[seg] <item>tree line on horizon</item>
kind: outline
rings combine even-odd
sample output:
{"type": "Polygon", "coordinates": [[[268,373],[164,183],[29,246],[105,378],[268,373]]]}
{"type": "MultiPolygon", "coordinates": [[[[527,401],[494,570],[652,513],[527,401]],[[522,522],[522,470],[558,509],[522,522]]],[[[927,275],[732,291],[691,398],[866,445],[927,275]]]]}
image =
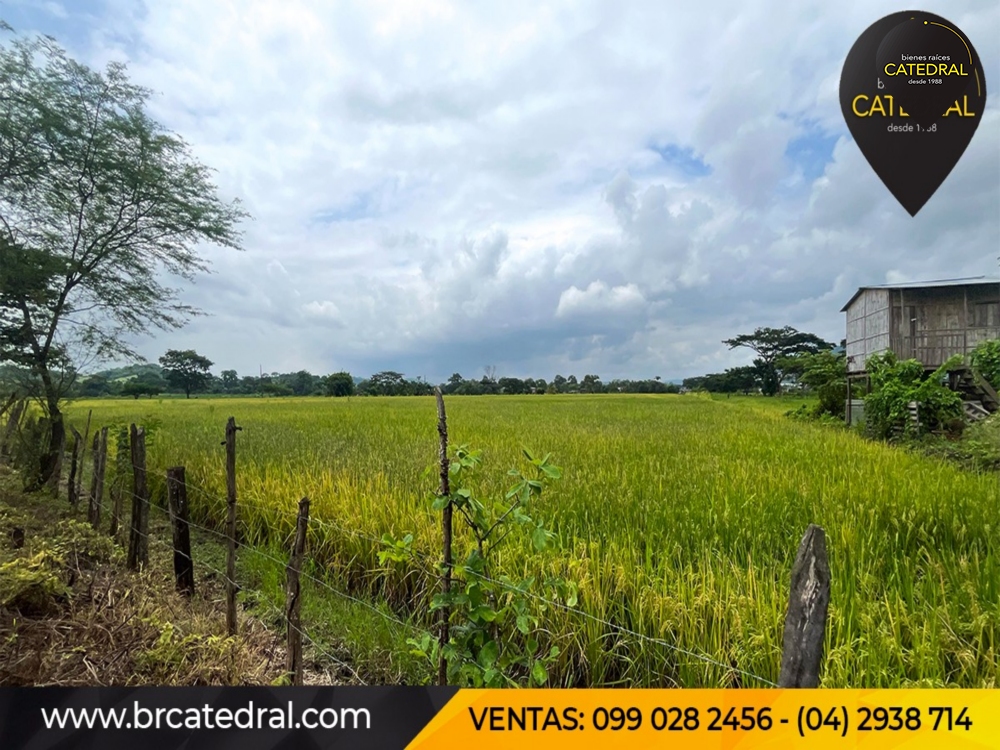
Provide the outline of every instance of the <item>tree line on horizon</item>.
{"type": "MultiPolygon", "coordinates": [[[[831,343],[787,326],[781,329],[763,328],[723,341],[731,348],[750,348],[756,355],[753,364],[684,379],[681,384],[663,381],[660,377],[641,379],[616,378],[606,382],[591,372],[582,377],[555,375],[552,379],[497,376],[495,367],[485,367],[481,378],[467,378],[456,372],[438,386],[447,395],[593,394],[598,393],[676,393],[699,390],[712,392],[775,395],[783,389],[813,385],[819,379],[839,378],[844,368],[844,355],[831,343]]],[[[235,369],[225,369],[218,376],[210,372],[215,363],[193,350],[168,350],[156,364],[140,364],[107,370],[80,379],[67,390],[66,397],[151,397],[163,394],[255,395],[260,396],[374,396],[431,395],[436,386],[422,378],[408,378],[393,369],[377,372],[367,378],[359,378],[344,370],[323,376],[304,370],[285,373],[274,372],[240,376],[235,369]]],[[[0,381],[10,380],[10,367],[0,381]]]]}

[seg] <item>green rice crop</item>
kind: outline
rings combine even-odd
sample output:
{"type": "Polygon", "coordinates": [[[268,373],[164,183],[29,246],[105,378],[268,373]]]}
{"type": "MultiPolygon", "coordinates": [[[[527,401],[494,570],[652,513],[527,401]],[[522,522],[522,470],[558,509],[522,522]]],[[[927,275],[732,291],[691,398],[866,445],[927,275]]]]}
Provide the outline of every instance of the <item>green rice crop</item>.
{"type": "MultiPolygon", "coordinates": [[[[535,554],[528,539],[512,535],[499,551],[498,570],[513,575],[559,573],[580,585],[579,608],[592,617],[550,607],[541,614],[548,639],[562,651],[550,682],[563,685],[710,686],[758,684],[729,666],[776,682],[791,563],[808,523],[819,523],[827,533],[832,580],[823,686],[880,687],[911,685],[997,686],[1000,655],[1000,483],[996,474],[976,474],[842,431],[787,419],[763,399],[711,400],[694,396],[598,396],[456,397],[447,400],[451,440],[485,451],[477,492],[482,497],[502,498],[508,469],[521,463],[521,447],[553,453],[565,476],[546,493],[536,511],[558,535],[555,549],[535,554]],[[723,667],[629,634],[600,621],[709,657],[723,667]]],[[[310,553],[339,586],[431,624],[426,608],[433,581],[419,565],[380,569],[374,537],[414,533],[416,549],[440,555],[440,520],[427,501],[435,487],[436,419],[433,399],[417,398],[118,400],[80,401],[69,412],[76,424],[93,408],[95,424],[144,423],[153,427],[147,455],[158,493],[166,466],[186,465],[193,520],[221,528],[225,516],[224,425],[231,414],[243,429],[236,438],[241,531],[250,544],[288,539],[298,498],[312,499],[310,553]]],[[[469,542],[456,523],[458,543],[469,542]]]]}

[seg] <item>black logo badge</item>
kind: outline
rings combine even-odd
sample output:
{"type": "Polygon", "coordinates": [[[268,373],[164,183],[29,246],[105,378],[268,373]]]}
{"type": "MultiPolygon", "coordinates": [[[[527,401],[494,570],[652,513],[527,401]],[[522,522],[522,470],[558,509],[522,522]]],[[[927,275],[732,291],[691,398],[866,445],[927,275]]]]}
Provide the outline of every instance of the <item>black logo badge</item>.
{"type": "Polygon", "coordinates": [[[986,83],[982,64],[967,36],[952,23],[931,13],[907,11],[886,16],[865,30],[849,52],[843,68],[840,85],[841,105],[849,130],[874,171],[911,216],[915,215],[943,182],[965,150],[979,124],[986,102],[986,83]]]}

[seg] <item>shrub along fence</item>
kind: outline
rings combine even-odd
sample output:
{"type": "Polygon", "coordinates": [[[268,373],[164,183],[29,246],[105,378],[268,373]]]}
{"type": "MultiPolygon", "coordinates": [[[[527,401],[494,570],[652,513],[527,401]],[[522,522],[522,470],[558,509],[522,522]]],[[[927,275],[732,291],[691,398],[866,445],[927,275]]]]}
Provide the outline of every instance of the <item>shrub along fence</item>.
{"type": "MultiPolygon", "coordinates": [[[[239,632],[237,594],[241,589],[236,580],[237,555],[244,553],[260,556],[285,568],[284,607],[255,592],[281,616],[286,634],[286,674],[289,684],[303,684],[303,639],[311,643],[317,651],[350,673],[352,681],[363,682],[356,670],[321,647],[302,625],[303,577],[341,597],[346,597],[414,632],[447,645],[452,625],[447,616],[440,616],[435,635],[336,588],[305,571],[309,523],[325,523],[320,519],[310,519],[310,501],[306,496],[299,500],[292,537],[287,543],[287,559],[280,560],[262,549],[239,544],[238,532],[237,434],[241,429],[230,416],[225,427],[226,518],[221,531],[190,521],[187,482],[183,465],[167,468],[165,507],[151,502],[146,464],[146,436],[144,428],[134,424],[117,434],[114,479],[107,488],[108,426],[95,430],[91,443],[91,467],[86,518],[96,530],[101,525],[105,494],[110,497],[109,534],[127,545],[127,567],[134,572],[149,567],[149,541],[170,548],[177,592],[189,598],[195,595],[196,584],[191,544],[191,527],[216,537],[226,548],[226,568],[224,572],[200,561],[225,583],[225,631],[232,637],[239,632]],[[171,529],[170,542],[150,536],[149,517],[151,507],[168,516],[171,529]],[[119,540],[123,525],[123,499],[131,498],[126,540],[119,540]],[[131,471],[131,489],[126,486],[129,467],[131,471]]],[[[765,685],[777,687],[815,687],[819,685],[831,580],[824,529],[810,524],[801,540],[791,572],[788,604],[784,624],[780,673],[777,683],[659,639],[637,633],[610,622],[599,620],[608,630],[621,632],[737,673],[765,685]]],[[[76,509],[82,500],[85,451],[90,431],[90,414],[83,436],[74,427],[66,491],[69,502],[76,509]]],[[[451,586],[451,516],[445,512],[442,528],[442,550],[437,577],[444,592],[451,586]]],[[[443,400],[438,392],[439,432],[442,440],[440,495],[448,496],[447,429],[443,400]]],[[[9,444],[25,409],[8,404],[9,419],[0,444],[0,458],[9,457],[9,444]]],[[[593,615],[560,602],[535,597],[552,607],[560,608],[586,618],[598,619],[593,615]]],[[[442,667],[436,678],[444,684],[446,673],[442,667]]],[[[492,579],[485,579],[497,585],[507,585],[492,579]]],[[[424,560],[431,556],[414,552],[424,560]]]]}

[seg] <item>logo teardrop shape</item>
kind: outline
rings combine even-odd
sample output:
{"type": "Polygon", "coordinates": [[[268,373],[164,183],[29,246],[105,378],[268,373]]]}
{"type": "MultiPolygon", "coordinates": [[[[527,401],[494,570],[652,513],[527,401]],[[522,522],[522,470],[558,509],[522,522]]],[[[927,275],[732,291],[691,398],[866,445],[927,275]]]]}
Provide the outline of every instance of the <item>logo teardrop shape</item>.
{"type": "Polygon", "coordinates": [[[939,16],[921,11],[902,11],[879,20],[863,32],[848,54],[841,74],[840,95],[842,111],[853,138],[876,174],[911,216],[915,216],[943,182],[963,154],[978,127],[986,103],[986,83],[982,65],[970,40],[956,25],[939,16]]]}

